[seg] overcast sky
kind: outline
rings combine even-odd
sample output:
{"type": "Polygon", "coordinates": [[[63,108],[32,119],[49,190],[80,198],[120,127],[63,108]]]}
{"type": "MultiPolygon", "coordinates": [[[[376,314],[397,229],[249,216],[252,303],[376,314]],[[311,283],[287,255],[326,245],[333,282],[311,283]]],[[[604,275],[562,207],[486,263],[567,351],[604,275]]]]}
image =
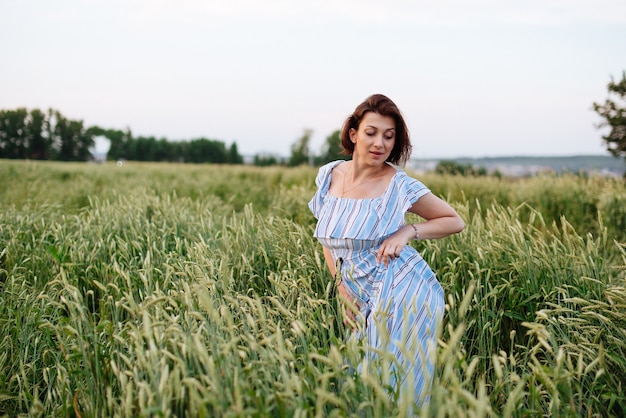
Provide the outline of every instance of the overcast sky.
{"type": "Polygon", "coordinates": [[[607,154],[596,125],[600,120],[590,107],[608,97],[606,86],[612,77],[619,80],[626,69],[626,1],[622,0],[412,0],[318,0],[314,1],[260,0],[0,0],[0,109],[54,109],[73,120],[112,129],[131,129],[134,136],[152,136],[174,140],[204,137],[238,145],[241,154],[268,152],[290,155],[290,147],[306,129],[313,129],[312,148],[317,153],[328,135],[339,128],[358,103],[374,92],[388,95],[403,111],[412,135],[414,157],[443,158],[515,155],[556,155],[607,154]]]}

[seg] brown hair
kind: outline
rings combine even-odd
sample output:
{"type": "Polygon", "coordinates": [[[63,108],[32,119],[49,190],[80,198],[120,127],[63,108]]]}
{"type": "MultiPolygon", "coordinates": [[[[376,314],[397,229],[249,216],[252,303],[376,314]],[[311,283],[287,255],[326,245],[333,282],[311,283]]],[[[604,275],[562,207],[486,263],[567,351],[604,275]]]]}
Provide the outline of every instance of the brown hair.
{"type": "Polygon", "coordinates": [[[358,130],[360,124],[366,113],[373,112],[385,116],[391,117],[395,121],[396,137],[394,147],[386,161],[395,164],[404,164],[409,159],[412,149],[409,136],[408,128],[400,111],[393,101],[387,97],[381,94],[374,94],[358,105],[352,114],[346,120],[343,125],[340,138],[343,149],[342,153],[346,155],[353,155],[355,145],[350,138],[350,129],[358,130]]]}

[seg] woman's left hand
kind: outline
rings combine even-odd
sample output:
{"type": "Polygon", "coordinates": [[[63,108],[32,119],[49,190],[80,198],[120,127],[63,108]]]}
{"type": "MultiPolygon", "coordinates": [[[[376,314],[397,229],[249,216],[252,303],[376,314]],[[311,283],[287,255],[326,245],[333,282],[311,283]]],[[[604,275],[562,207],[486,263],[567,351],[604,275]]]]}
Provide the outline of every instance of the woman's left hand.
{"type": "Polygon", "coordinates": [[[383,241],[377,252],[377,261],[384,263],[386,267],[391,260],[397,258],[409,241],[415,235],[415,231],[409,224],[400,229],[383,241]]]}

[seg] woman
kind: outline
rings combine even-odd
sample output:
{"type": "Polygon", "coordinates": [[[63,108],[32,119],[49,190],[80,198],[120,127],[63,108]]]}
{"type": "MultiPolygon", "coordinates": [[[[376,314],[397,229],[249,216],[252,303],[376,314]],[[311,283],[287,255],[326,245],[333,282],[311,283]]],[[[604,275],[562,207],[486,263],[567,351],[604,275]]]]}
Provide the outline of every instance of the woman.
{"type": "Polygon", "coordinates": [[[400,396],[410,396],[419,405],[425,400],[433,377],[437,329],[441,322],[444,310],[443,291],[433,272],[417,251],[409,244],[409,240],[441,238],[462,231],[464,222],[451,206],[431,193],[427,187],[393,166],[406,163],[412,149],[406,124],[397,106],[385,95],[375,94],[366,99],[345,122],[340,136],[344,153],[353,156],[351,161],[334,161],[320,168],[316,180],[318,190],[308,205],[318,220],[314,235],[321,242],[326,262],[331,273],[336,278],[339,296],[350,305],[346,311],[346,323],[358,324],[370,349],[366,359],[371,360],[377,356],[373,353],[392,353],[395,360],[389,363],[392,388],[400,388],[400,396]],[[416,214],[426,221],[416,224],[405,224],[406,211],[416,214]]]}

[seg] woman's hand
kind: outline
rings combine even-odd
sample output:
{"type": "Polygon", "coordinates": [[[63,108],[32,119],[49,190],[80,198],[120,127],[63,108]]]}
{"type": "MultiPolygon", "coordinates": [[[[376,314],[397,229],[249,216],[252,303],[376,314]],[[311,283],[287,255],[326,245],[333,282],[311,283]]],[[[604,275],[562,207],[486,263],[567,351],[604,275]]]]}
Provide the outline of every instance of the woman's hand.
{"type": "Polygon", "coordinates": [[[415,237],[415,229],[410,225],[406,225],[383,241],[377,252],[376,257],[378,262],[381,262],[388,266],[390,260],[399,256],[401,252],[411,239],[415,237]]]}
{"type": "MultiPolygon", "coordinates": [[[[358,308],[353,298],[346,289],[343,282],[339,281],[337,285],[337,293],[345,309],[344,320],[343,319],[344,324],[353,328],[356,328],[356,319],[358,308]]],[[[337,264],[330,252],[326,247],[323,247],[323,253],[332,277],[335,278],[335,282],[337,282],[337,264]]]]}
{"type": "Polygon", "coordinates": [[[344,324],[353,328],[356,328],[356,322],[358,307],[353,298],[346,289],[343,282],[340,282],[337,286],[337,290],[339,298],[344,305],[345,309],[344,318],[344,324]]]}
{"type": "MultiPolygon", "coordinates": [[[[418,199],[408,211],[414,213],[427,221],[417,224],[420,239],[436,239],[446,237],[452,234],[461,232],[464,229],[465,223],[452,207],[444,201],[431,193],[428,193],[418,199]]],[[[406,225],[384,240],[377,252],[377,262],[383,262],[387,267],[390,260],[397,257],[410,240],[416,237],[417,230],[411,225],[406,225]]]]}

